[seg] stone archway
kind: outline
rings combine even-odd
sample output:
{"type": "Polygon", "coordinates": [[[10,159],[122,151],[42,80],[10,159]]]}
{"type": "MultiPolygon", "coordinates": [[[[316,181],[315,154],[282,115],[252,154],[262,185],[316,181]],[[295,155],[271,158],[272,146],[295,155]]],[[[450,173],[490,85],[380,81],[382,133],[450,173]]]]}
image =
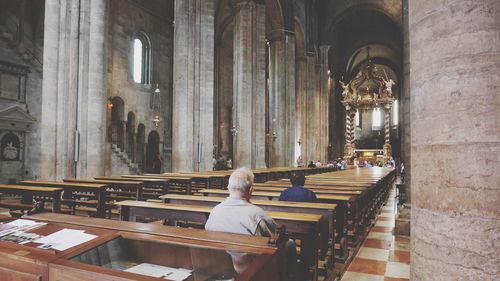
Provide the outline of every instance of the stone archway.
{"type": "Polygon", "coordinates": [[[135,142],[136,144],[135,137],[135,115],[133,112],[129,112],[127,116],[126,131],[126,151],[129,157],[132,161],[135,161],[135,142]]]}
{"type": "Polygon", "coordinates": [[[125,150],[125,134],[126,128],[125,130],[124,115],[124,102],[122,98],[115,96],[110,101],[111,105],[111,109],[110,124],[108,135],[110,142],[117,145],[121,150],[125,150]]]}
{"type": "Polygon", "coordinates": [[[159,173],[161,170],[161,164],[159,168],[158,166],[157,159],[160,151],[159,147],[160,137],[157,131],[151,131],[148,136],[147,141],[146,149],[146,153],[145,158],[146,156],[145,167],[145,171],[151,173],[159,173]]]}
{"type": "Polygon", "coordinates": [[[139,124],[137,128],[136,140],[135,153],[135,161],[138,165],[141,171],[145,171],[145,164],[144,166],[145,158],[145,128],[144,124],[139,124]]]}

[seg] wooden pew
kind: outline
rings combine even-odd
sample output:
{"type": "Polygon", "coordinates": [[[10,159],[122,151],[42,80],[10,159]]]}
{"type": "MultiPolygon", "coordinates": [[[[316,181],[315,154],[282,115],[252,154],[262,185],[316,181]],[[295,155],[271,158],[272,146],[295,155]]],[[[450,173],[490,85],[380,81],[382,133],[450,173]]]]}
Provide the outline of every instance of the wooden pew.
{"type": "Polygon", "coordinates": [[[143,195],[143,190],[144,186],[143,182],[137,181],[125,181],[103,180],[82,179],[70,178],[66,178],[62,180],[65,182],[77,183],[100,184],[104,184],[108,186],[106,192],[106,196],[107,200],[128,200],[132,199],[139,200],[144,200],[143,195]]]}
{"type": "Polygon", "coordinates": [[[94,184],[72,183],[61,182],[45,181],[39,181],[28,180],[20,182],[25,185],[35,186],[63,188],[64,190],[63,199],[61,203],[69,205],[74,208],[78,205],[94,207],[96,208],[96,217],[105,217],[106,213],[106,189],[108,186],[104,184],[94,184]],[[78,200],[82,197],[95,198],[95,200],[86,200],[88,201],[78,200]],[[80,194],[83,193],[90,193],[93,195],[85,194],[80,194]]]}
{"type": "Polygon", "coordinates": [[[31,202],[33,197],[50,198],[52,202],[52,212],[59,213],[61,208],[61,194],[63,190],[62,188],[44,187],[39,187],[23,185],[8,185],[0,184],[0,192],[6,194],[19,195],[23,196],[23,200],[19,203],[4,202],[0,201],[0,206],[3,207],[8,208],[11,210],[31,210],[34,206],[31,202]]]}
{"type": "Polygon", "coordinates": [[[142,197],[146,200],[149,199],[158,199],[159,196],[168,193],[168,179],[158,178],[134,178],[112,177],[100,176],[98,177],[94,177],[94,179],[99,180],[125,181],[132,181],[141,182],[144,184],[142,197]]]}
{"type": "MultiPolygon", "coordinates": [[[[122,201],[116,203],[120,208],[120,219],[124,221],[136,221],[138,217],[167,219],[171,221],[187,221],[196,223],[205,224],[213,207],[208,206],[192,205],[182,205],[163,203],[136,201],[122,201]]],[[[313,280],[317,280],[318,249],[319,247],[319,226],[322,215],[268,211],[266,213],[275,220],[278,225],[285,225],[287,233],[291,233],[293,238],[301,240],[301,254],[313,276],[313,280]]]]}
{"type": "MultiPolygon", "coordinates": [[[[334,255],[337,254],[334,243],[335,239],[335,211],[337,204],[319,203],[295,202],[274,201],[266,200],[252,200],[252,204],[260,207],[266,211],[273,211],[297,213],[305,213],[321,215],[322,217],[320,221],[320,247],[321,253],[319,257],[320,259],[325,261],[326,276],[331,276],[333,273],[333,269],[334,255]],[[332,244],[328,243],[331,238],[332,244]]],[[[209,206],[213,207],[225,200],[223,197],[215,197],[188,195],[167,194],[160,197],[167,203],[182,205],[196,205],[209,206]]]]}
{"type": "Polygon", "coordinates": [[[223,189],[227,184],[228,179],[230,175],[225,175],[217,174],[202,172],[193,172],[189,173],[186,172],[182,173],[174,173],[152,174],[143,174],[146,176],[158,177],[158,176],[167,178],[172,177],[192,177],[192,190],[194,191],[198,189],[205,188],[210,188],[223,189]]]}
{"type": "Polygon", "coordinates": [[[185,176],[171,177],[166,177],[159,175],[155,176],[133,175],[122,175],[123,178],[143,179],[147,178],[168,179],[168,191],[169,193],[173,193],[192,194],[192,183],[193,179],[194,178],[185,176]]]}
{"type": "MultiPolygon", "coordinates": [[[[363,191],[355,190],[346,190],[348,189],[340,190],[336,189],[320,188],[316,188],[312,187],[314,188],[307,188],[310,190],[316,193],[317,194],[325,194],[350,195],[355,195],[353,196],[361,195],[363,191]]],[[[281,192],[292,186],[285,187],[281,186],[268,185],[264,184],[260,184],[258,185],[253,185],[253,190],[256,191],[262,191],[281,192]]]]}

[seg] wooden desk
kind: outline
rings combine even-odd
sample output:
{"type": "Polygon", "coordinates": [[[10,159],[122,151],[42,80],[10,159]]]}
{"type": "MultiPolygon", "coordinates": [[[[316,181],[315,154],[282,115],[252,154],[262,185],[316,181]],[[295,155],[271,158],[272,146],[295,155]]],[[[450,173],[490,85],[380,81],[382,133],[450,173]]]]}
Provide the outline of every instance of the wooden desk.
{"type": "Polygon", "coordinates": [[[112,196],[112,194],[118,194],[122,196],[127,197],[126,199],[144,200],[143,193],[144,183],[139,181],[127,181],[105,180],[82,179],[70,178],[63,179],[64,182],[79,183],[100,184],[104,184],[108,186],[107,193],[107,199],[116,199],[120,200],[119,197],[112,196]]]}
{"type": "MultiPolygon", "coordinates": [[[[194,205],[183,205],[162,203],[135,201],[123,201],[115,203],[120,207],[120,219],[126,221],[136,221],[138,217],[149,218],[157,218],[169,220],[170,222],[187,221],[196,223],[205,224],[213,207],[208,206],[194,205]]],[[[317,265],[318,259],[319,237],[320,230],[319,226],[322,215],[268,211],[266,213],[275,220],[278,225],[284,225],[286,229],[294,238],[302,241],[301,246],[301,252],[304,256],[304,260],[308,261],[308,267],[312,272],[315,281],[317,278],[317,265]]]]}
{"type": "Polygon", "coordinates": [[[150,178],[164,179],[168,179],[168,192],[171,193],[175,193],[192,194],[192,184],[193,178],[191,177],[182,176],[170,177],[165,177],[160,175],[152,176],[130,175],[122,175],[123,178],[133,178],[137,179],[150,178]]]}
{"type": "Polygon", "coordinates": [[[113,177],[109,177],[101,176],[99,177],[94,177],[94,179],[99,180],[127,181],[132,181],[141,182],[144,184],[143,193],[142,195],[144,199],[158,199],[159,196],[168,193],[168,179],[162,178],[133,178],[113,177]]]}
{"type": "MultiPolygon", "coordinates": [[[[327,276],[333,275],[333,263],[335,252],[335,244],[334,246],[336,231],[335,219],[336,217],[335,211],[337,204],[317,203],[295,202],[274,201],[266,200],[252,200],[252,204],[256,205],[267,211],[272,211],[296,213],[304,213],[320,215],[321,219],[319,224],[320,232],[320,247],[321,253],[319,257],[321,260],[325,259],[325,266],[329,272],[327,272],[327,276]],[[330,249],[330,256],[327,257],[327,254],[330,249]],[[334,241],[329,245],[329,240],[334,241]]],[[[163,202],[180,205],[196,205],[213,207],[225,200],[225,198],[221,197],[197,196],[191,195],[167,194],[159,197],[165,201],[163,202]]],[[[344,231],[340,229],[339,234],[343,233],[344,231]]],[[[340,249],[340,245],[336,246],[340,249]]],[[[343,248],[340,250],[348,250],[343,248]]]]}
{"type": "Polygon", "coordinates": [[[54,187],[63,188],[65,192],[63,196],[63,201],[61,202],[74,206],[79,205],[96,206],[96,217],[105,217],[106,211],[106,189],[108,186],[104,184],[94,184],[72,183],[61,182],[43,181],[34,181],[28,180],[26,181],[22,181],[22,184],[36,186],[50,187],[54,187]],[[79,200],[73,200],[73,192],[89,192],[95,194],[96,202],[91,201],[87,202],[79,200]]]}
{"type": "MultiPolygon", "coordinates": [[[[45,187],[41,187],[21,185],[5,185],[1,184],[0,187],[0,192],[7,194],[22,195],[24,199],[25,195],[30,198],[35,196],[47,198],[51,198],[52,204],[52,212],[56,213],[60,212],[61,202],[61,194],[63,190],[62,188],[45,187]]],[[[27,201],[30,201],[26,197],[27,201]]],[[[2,205],[0,201],[0,206],[2,205]]]]}

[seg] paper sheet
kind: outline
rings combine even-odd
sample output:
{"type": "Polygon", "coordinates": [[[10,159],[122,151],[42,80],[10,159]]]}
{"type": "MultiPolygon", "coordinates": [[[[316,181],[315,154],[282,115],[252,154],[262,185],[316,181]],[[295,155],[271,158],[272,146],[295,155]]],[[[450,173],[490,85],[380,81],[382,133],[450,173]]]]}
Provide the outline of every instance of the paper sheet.
{"type": "Polygon", "coordinates": [[[125,270],[125,271],[138,274],[167,279],[177,281],[182,281],[186,279],[190,276],[192,271],[188,269],[178,268],[174,268],[163,266],[147,263],[142,263],[137,265],[125,270]]]}
{"type": "Polygon", "coordinates": [[[96,235],[87,234],[83,230],[67,229],[66,228],[34,241],[32,242],[44,244],[38,248],[49,249],[49,248],[61,251],[68,249],[91,240],[97,237],[96,235]]]}
{"type": "Polygon", "coordinates": [[[3,224],[1,224],[0,233],[0,237],[11,234],[12,233],[16,231],[26,231],[39,227],[43,225],[46,225],[46,223],[42,223],[29,220],[22,219],[19,219],[3,224]]]}

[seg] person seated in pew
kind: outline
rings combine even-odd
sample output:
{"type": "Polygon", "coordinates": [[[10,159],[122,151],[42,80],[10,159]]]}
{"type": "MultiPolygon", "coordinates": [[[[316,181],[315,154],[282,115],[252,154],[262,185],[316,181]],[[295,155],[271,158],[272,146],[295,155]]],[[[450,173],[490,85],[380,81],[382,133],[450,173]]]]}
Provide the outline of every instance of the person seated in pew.
{"type": "Polygon", "coordinates": [[[304,187],[306,179],[304,175],[300,175],[293,173],[290,179],[292,187],[286,189],[281,192],[279,199],[281,201],[307,202],[316,202],[317,198],[314,192],[304,187]]]}
{"type": "MultiPolygon", "coordinates": [[[[276,232],[276,224],[274,220],[265,213],[263,209],[250,203],[251,194],[253,190],[254,175],[250,169],[246,168],[239,168],[232,173],[229,179],[228,184],[229,197],[213,208],[205,225],[205,230],[227,232],[247,235],[262,236],[270,237],[276,232]]],[[[252,257],[244,253],[231,251],[233,252],[229,252],[232,258],[234,268],[237,273],[243,272],[252,261],[252,257]]],[[[297,260],[296,256],[295,243],[289,240],[285,248],[285,252],[287,256],[284,272],[288,272],[286,269],[292,270],[297,260]]]]}
{"type": "Polygon", "coordinates": [[[312,161],[310,161],[310,163],[308,165],[309,168],[316,168],[316,166],[314,162],[312,161]]]}

